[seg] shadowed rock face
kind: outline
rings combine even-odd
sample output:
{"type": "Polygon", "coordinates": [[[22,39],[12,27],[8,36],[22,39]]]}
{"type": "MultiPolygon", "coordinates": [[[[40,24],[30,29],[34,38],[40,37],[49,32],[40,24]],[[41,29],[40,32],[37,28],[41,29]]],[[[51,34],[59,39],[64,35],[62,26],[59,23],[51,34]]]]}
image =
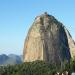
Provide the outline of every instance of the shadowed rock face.
{"type": "Polygon", "coordinates": [[[30,29],[29,30],[28,34],[25,41],[23,54],[24,62],[31,62],[37,60],[43,60],[49,62],[53,64],[61,64],[66,60],[68,63],[70,59],[70,43],[68,41],[68,36],[64,26],[52,16],[47,14],[48,13],[45,13],[41,15],[36,17],[34,22],[30,29]]]}
{"type": "Polygon", "coordinates": [[[75,43],[73,39],[72,38],[72,37],[69,32],[66,28],[64,28],[68,39],[68,44],[70,49],[71,57],[74,58],[75,58],[75,43]]]}

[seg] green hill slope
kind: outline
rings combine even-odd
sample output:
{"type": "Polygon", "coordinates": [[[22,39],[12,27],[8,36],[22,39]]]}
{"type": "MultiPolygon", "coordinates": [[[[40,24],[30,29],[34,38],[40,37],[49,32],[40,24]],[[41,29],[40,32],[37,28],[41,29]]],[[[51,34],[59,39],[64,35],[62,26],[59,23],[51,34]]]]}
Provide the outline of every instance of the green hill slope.
{"type": "Polygon", "coordinates": [[[1,66],[0,67],[0,75],[53,75],[57,72],[61,72],[65,70],[70,71],[74,71],[75,69],[75,61],[72,61],[70,65],[65,64],[65,68],[60,69],[58,66],[55,66],[50,64],[43,61],[37,61],[33,62],[28,62],[21,64],[15,65],[1,66]],[[71,67],[70,68],[70,66],[71,66],[71,67]]]}

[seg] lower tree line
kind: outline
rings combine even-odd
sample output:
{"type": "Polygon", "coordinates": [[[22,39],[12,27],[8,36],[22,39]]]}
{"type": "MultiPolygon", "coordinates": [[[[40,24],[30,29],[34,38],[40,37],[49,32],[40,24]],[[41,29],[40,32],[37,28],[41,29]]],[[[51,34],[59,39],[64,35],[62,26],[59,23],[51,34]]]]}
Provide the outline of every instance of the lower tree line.
{"type": "Polygon", "coordinates": [[[55,75],[56,72],[60,72],[61,73],[65,71],[68,71],[70,75],[72,72],[75,72],[75,60],[71,60],[70,64],[68,64],[64,63],[64,68],[61,68],[58,66],[47,63],[43,61],[38,61],[30,62],[26,62],[22,64],[11,65],[1,66],[0,67],[0,75],[55,75]]]}

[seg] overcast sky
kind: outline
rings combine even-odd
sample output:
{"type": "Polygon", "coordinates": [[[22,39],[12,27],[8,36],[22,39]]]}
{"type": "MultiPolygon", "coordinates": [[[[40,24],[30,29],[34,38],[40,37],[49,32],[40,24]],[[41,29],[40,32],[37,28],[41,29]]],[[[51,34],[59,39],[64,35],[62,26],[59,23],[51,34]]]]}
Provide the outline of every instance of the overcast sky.
{"type": "Polygon", "coordinates": [[[51,15],[55,16],[56,18],[57,19],[64,24],[71,34],[74,40],[75,40],[75,0],[0,0],[0,54],[5,54],[3,53],[8,54],[12,53],[17,54],[22,54],[23,50],[24,40],[27,34],[29,28],[32,24],[34,20],[34,19],[36,16],[41,14],[46,11],[51,15]]]}

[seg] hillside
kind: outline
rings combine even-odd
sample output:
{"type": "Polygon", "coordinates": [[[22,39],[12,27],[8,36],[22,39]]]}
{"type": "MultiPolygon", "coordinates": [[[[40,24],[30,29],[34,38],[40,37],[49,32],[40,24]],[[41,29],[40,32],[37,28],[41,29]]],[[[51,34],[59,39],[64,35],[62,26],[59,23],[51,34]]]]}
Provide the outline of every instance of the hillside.
{"type": "Polygon", "coordinates": [[[55,66],[51,64],[47,63],[43,61],[27,62],[26,64],[26,62],[22,64],[16,65],[15,65],[9,66],[11,65],[5,66],[0,66],[0,75],[55,75],[56,72],[59,72],[60,74],[61,75],[62,72],[68,71],[69,73],[69,75],[72,75],[70,73],[75,71],[75,60],[73,61],[71,61],[70,65],[66,64],[65,63],[65,68],[60,69],[58,66],[55,66]]]}

